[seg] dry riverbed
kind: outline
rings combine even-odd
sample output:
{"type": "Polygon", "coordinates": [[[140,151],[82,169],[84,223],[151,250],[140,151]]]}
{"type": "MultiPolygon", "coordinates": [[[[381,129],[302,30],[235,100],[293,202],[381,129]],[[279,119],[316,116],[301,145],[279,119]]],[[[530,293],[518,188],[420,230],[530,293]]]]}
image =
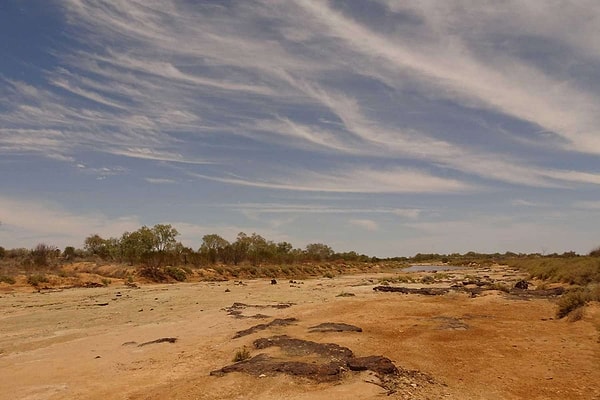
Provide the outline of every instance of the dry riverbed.
{"type": "MultiPolygon", "coordinates": [[[[349,398],[452,399],[600,399],[600,307],[596,304],[587,305],[583,319],[575,322],[556,319],[555,298],[511,294],[490,289],[479,293],[457,290],[434,296],[373,291],[386,278],[393,278],[398,274],[363,274],[271,284],[270,280],[211,282],[133,287],[80,288],[31,293],[0,293],[0,399],[248,399],[316,399],[349,398]],[[241,364],[233,364],[234,356],[246,349],[251,358],[241,364]]],[[[498,267],[447,272],[442,281],[432,284],[390,282],[390,286],[419,287],[448,287],[468,275],[512,285],[522,277],[516,271],[498,267]]]]}

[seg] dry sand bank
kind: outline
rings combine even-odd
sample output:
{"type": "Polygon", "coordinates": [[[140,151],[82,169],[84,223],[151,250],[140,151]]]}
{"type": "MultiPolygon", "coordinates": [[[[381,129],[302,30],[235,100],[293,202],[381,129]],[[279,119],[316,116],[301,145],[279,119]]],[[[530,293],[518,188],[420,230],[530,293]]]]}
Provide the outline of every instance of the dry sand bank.
{"type": "MultiPolygon", "coordinates": [[[[440,399],[600,399],[600,309],[596,304],[588,307],[584,319],[574,323],[554,319],[556,309],[552,300],[514,298],[500,292],[486,292],[474,299],[463,293],[452,293],[441,296],[407,295],[372,291],[383,274],[364,274],[325,279],[310,279],[298,284],[283,282],[272,286],[268,280],[245,281],[243,286],[235,282],[150,285],[137,289],[118,286],[88,289],[74,289],[45,293],[16,293],[0,295],[0,399],[235,399],[288,399],[373,398],[386,397],[384,388],[364,381],[377,381],[372,372],[344,372],[340,381],[320,382],[284,375],[257,377],[239,373],[211,377],[210,372],[230,364],[236,351],[247,345],[253,355],[263,352],[278,356],[277,350],[258,350],[251,348],[254,339],[283,334],[316,342],[333,343],[352,349],[356,356],[382,355],[391,359],[397,367],[418,371],[433,378],[432,383],[416,378],[405,378],[391,398],[440,399]],[[234,340],[235,333],[275,318],[298,318],[294,325],[273,327],[234,340]],[[309,332],[308,328],[324,322],[340,322],[360,326],[364,332],[309,332]],[[241,308],[242,316],[269,315],[263,319],[234,317],[223,310],[236,302],[268,306],[293,302],[291,307],[241,308]],[[158,343],[139,347],[140,343],[171,337],[178,339],[175,343],[158,343]],[[339,297],[340,293],[351,293],[355,296],[339,297]]],[[[515,280],[514,272],[502,269],[478,273],[515,280]]]]}

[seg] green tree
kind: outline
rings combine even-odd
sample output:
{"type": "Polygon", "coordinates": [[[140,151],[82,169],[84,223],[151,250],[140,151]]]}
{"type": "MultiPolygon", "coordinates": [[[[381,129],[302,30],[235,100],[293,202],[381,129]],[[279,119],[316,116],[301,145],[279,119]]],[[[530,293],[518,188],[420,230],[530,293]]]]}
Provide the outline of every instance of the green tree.
{"type": "Polygon", "coordinates": [[[224,251],[229,244],[227,240],[216,234],[209,234],[202,237],[203,242],[199,250],[200,253],[209,263],[214,264],[216,263],[218,259],[222,257],[224,251]]]}
{"type": "Polygon", "coordinates": [[[35,265],[40,266],[46,266],[49,264],[49,260],[55,256],[57,248],[53,246],[48,245],[44,243],[39,243],[31,252],[32,257],[35,265]]]}
{"type": "Polygon", "coordinates": [[[232,256],[232,262],[236,265],[247,259],[250,246],[250,239],[244,232],[240,232],[237,236],[236,241],[232,244],[231,248],[232,256]]]}
{"type": "Polygon", "coordinates": [[[106,244],[106,240],[101,237],[101,236],[97,234],[93,234],[89,236],[84,240],[84,250],[93,255],[97,255],[102,258],[106,258],[108,254],[108,250],[106,244]]]}
{"type": "Polygon", "coordinates": [[[132,232],[126,232],[121,236],[120,245],[121,253],[125,261],[129,262],[131,264],[137,263],[145,261],[150,261],[151,255],[157,244],[157,240],[153,231],[145,225],[136,231],[132,232]]]}
{"type": "Polygon", "coordinates": [[[333,256],[334,252],[331,247],[327,245],[319,243],[314,243],[306,245],[305,253],[310,260],[317,261],[321,261],[330,259],[333,256]]]}
{"type": "Polygon", "coordinates": [[[66,246],[62,254],[63,258],[67,260],[71,260],[75,258],[76,256],[76,249],[72,246],[66,246]]]}
{"type": "Polygon", "coordinates": [[[158,224],[153,226],[151,230],[154,235],[154,239],[155,241],[154,246],[156,251],[168,251],[173,249],[176,244],[176,238],[179,234],[179,232],[169,224],[158,224]]]}

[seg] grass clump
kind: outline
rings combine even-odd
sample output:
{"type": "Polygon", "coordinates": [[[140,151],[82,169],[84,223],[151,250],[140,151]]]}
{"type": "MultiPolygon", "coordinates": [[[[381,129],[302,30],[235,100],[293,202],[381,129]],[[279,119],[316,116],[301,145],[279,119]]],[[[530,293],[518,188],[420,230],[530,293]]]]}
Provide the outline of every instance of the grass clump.
{"type": "MultiPolygon", "coordinates": [[[[594,285],[590,285],[584,288],[577,288],[567,292],[559,298],[557,316],[559,318],[563,318],[586,305],[589,301],[600,301],[600,285],[596,284],[594,285]]],[[[581,310],[577,312],[583,312],[581,310]]]]}
{"type": "Polygon", "coordinates": [[[0,283],[6,283],[11,285],[16,283],[16,281],[13,277],[4,275],[0,275],[0,283]]]}
{"type": "Polygon", "coordinates": [[[242,349],[237,350],[234,356],[233,361],[234,362],[239,362],[247,360],[251,357],[250,352],[246,347],[245,345],[242,349]]]}
{"type": "Polygon", "coordinates": [[[426,275],[421,278],[421,283],[426,284],[431,284],[435,282],[437,280],[431,275],[426,275]]]}
{"type": "Polygon", "coordinates": [[[508,293],[510,292],[510,288],[507,284],[499,282],[497,283],[493,283],[495,284],[491,285],[491,289],[501,291],[507,293],[508,293]]]}
{"type": "Polygon", "coordinates": [[[172,278],[179,282],[182,282],[187,280],[187,275],[186,271],[181,268],[169,266],[164,269],[166,274],[172,278]]]}
{"type": "Polygon", "coordinates": [[[32,275],[27,276],[27,283],[35,287],[39,286],[42,283],[47,283],[50,281],[49,280],[45,275],[41,274],[36,274],[32,275]]]}
{"type": "Polygon", "coordinates": [[[562,282],[577,285],[584,286],[591,283],[600,283],[600,259],[597,257],[572,257],[568,258],[560,257],[545,257],[543,258],[522,258],[506,261],[509,266],[525,270],[530,274],[531,278],[536,278],[552,282],[562,282]]]}

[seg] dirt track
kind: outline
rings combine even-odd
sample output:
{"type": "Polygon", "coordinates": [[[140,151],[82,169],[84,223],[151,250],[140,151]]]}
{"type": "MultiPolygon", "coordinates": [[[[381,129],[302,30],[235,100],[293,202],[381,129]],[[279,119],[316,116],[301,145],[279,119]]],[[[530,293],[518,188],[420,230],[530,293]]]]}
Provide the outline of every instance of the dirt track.
{"type": "Polygon", "coordinates": [[[386,393],[372,372],[344,372],[337,382],[322,382],[279,374],[259,377],[237,372],[211,377],[210,372],[231,364],[236,351],[246,345],[252,356],[265,352],[275,357],[283,357],[276,349],[260,350],[251,348],[254,340],[282,334],[321,343],[334,343],[351,349],[357,357],[380,355],[390,358],[398,368],[418,372],[432,378],[432,383],[419,378],[405,377],[390,398],[447,399],[600,399],[600,306],[588,306],[584,319],[575,323],[554,319],[556,307],[549,299],[518,299],[492,290],[473,298],[462,292],[435,296],[373,292],[381,275],[356,275],[328,279],[314,279],[291,285],[285,281],[273,286],[268,280],[247,281],[244,286],[233,282],[144,286],[139,289],[120,287],[74,289],[45,293],[4,293],[0,295],[0,399],[242,399],[282,399],[379,398],[386,393]],[[362,328],[362,332],[309,332],[309,328],[325,322],[347,323],[362,328]],[[293,325],[274,326],[234,339],[236,332],[269,322],[276,318],[298,318],[293,325]],[[244,307],[240,316],[230,315],[224,310],[235,302],[265,306],[293,303],[291,307],[244,307]],[[178,338],[175,343],[164,342],[142,346],[138,345],[160,338],[178,338]],[[243,318],[261,313],[264,318],[243,318]],[[352,293],[356,296],[341,297],[340,293],[352,293]]]}

